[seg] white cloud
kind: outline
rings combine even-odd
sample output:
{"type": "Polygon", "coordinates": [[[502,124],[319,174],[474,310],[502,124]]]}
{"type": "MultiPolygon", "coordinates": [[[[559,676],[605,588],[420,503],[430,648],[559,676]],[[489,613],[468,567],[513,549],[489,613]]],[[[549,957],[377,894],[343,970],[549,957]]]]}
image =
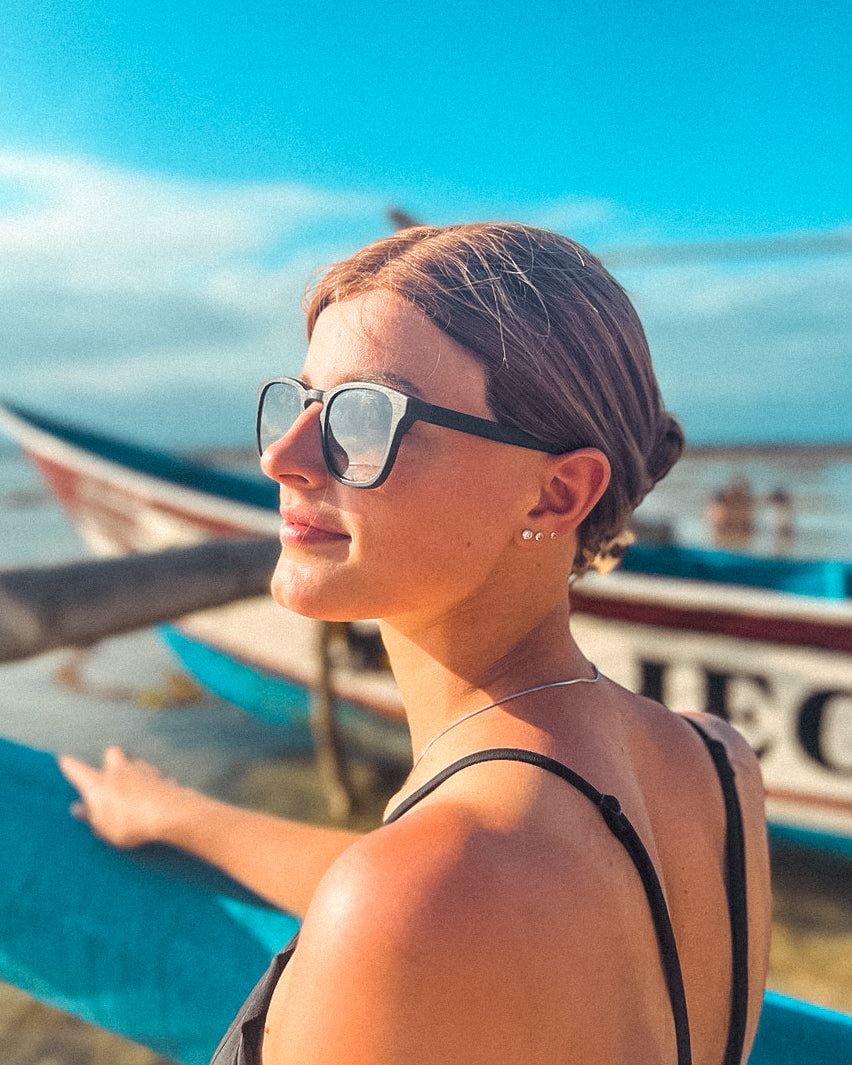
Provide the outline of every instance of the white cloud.
{"type": "Polygon", "coordinates": [[[852,343],[852,256],[832,258],[770,261],[736,266],[721,264],[625,272],[627,284],[645,325],[664,395],[672,408],[682,414],[695,439],[852,439],[852,387],[848,370],[852,343]]]}
{"type": "Polygon", "coordinates": [[[533,206],[523,213],[523,220],[540,228],[549,229],[568,235],[594,251],[611,246],[630,246],[654,244],[663,238],[664,230],[660,220],[647,216],[638,216],[614,201],[604,198],[572,196],[533,206]]]}
{"type": "Polygon", "coordinates": [[[26,402],[51,403],[60,413],[73,414],[80,401],[134,396],[141,400],[205,377],[223,385],[242,374],[245,389],[252,391],[257,378],[298,366],[304,344],[300,305],[304,281],[320,265],[387,230],[378,196],[337,193],[284,183],[212,185],[120,171],[82,159],[0,154],[0,269],[0,333],[3,337],[1,391],[26,402]]]}
{"type": "Polygon", "coordinates": [[[0,179],[18,183],[27,193],[24,209],[0,215],[0,252],[5,262],[43,276],[48,272],[75,286],[148,285],[174,278],[189,270],[214,267],[223,261],[259,254],[286,236],[291,237],[310,224],[374,214],[379,221],[380,202],[374,197],[328,193],[305,186],[282,184],[212,185],[120,171],[79,159],[0,154],[0,179]]]}
{"type": "MultiPolygon", "coordinates": [[[[139,423],[168,436],[169,428],[149,416],[172,393],[179,412],[181,390],[216,394],[210,409],[227,410],[226,398],[253,396],[255,381],[276,372],[297,370],[304,345],[300,304],[303,285],[316,270],[387,230],[382,196],[328,191],[287,183],[214,185],[118,170],[83,159],[0,153],[0,392],[69,415],[98,410],[105,424],[130,425],[115,415],[129,399],[140,412],[139,423]]],[[[852,259],[843,257],[703,263],[614,269],[630,291],[645,322],[666,396],[701,438],[733,436],[754,410],[794,410],[797,395],[815,411],[821,402],[852,409],[848,371],[852,259]]],[[[539,205],[524,213],[529,222],[571,233],[594,248],[659,243],[664,226],[659,218],[637,217],[611,200],[576,197],[539,205]]],[[[226,436],[245,424],[244,412],[220,427],[226,436]]]]}

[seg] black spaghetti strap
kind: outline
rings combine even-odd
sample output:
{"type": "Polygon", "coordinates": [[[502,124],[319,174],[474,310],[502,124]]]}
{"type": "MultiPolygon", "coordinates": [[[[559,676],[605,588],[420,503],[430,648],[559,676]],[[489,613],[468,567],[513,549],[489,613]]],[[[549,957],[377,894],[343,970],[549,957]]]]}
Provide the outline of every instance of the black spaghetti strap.
{"type": "Polygon", "coordinates": [[[538,752],[515,748],[494,748],[470,754],[451,764],[401,802],[385,820],[385,824],[395,821],[454,774],[469,766],[487,761],[504,760],[525,762],[550,772],[565,780],[597,806],[607,826],[626,850],[638,872],[650,907],[674,1019],[678,1065],[691,1065],[692,1059],[685,992],[674,933],[661,885],[655,867],[640,837],[622,810],[616,797],[602,793],[582,777],[558,761],[538,752]]]}
{"type": "Polygon", "coordinates": [[[486,761],[507,760],[527,762],[549,770],[565,779],[592,801],[598,804],[602,794],[584,779],[561,763],[540,753],[518,748],[494,748],[476,752],[458,759],[441,771],[403,800],[399,804],[384,820],[383,824],[388,824],[398,819],[422,799],[434,791],[449,778],[464,768],[486,761]]]}
{"type": "Polygon", "coordinates": [[[748,922],[745,844],[742,814],[733,768],[730,763],[724,744],[709,736],[693,719],[685,718],[700,736],[708,750],[719,778],[724,801],[726,817],[726,849],[727,893],[732,942],[731,1001],[728,1038],[722,1065],[740,1065],[745,1041],[748,1007],[748,922]]]}

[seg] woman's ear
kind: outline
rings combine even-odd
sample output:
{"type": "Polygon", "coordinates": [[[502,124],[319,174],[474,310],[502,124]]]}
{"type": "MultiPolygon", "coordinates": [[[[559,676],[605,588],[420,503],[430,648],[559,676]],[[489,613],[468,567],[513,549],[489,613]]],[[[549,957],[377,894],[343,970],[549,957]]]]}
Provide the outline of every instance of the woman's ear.
{"type": "Polygon", "coordinates": [[[529,512],[530,520],[540,520],[548,515],[555,531],[566,531],[578,527],[596,504],[608,486],[611,472],[609,460],[599,449],[585,448],[561,455],[551,456],[547,459],[539,501],[529,512]]]}

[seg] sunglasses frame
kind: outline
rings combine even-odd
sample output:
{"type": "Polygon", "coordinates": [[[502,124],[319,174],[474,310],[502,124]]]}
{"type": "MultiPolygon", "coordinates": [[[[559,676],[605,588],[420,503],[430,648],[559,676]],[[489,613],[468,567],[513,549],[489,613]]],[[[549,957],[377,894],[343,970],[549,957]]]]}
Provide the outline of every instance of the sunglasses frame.
{"type": "Polygon", "coordinates": [[[280,377],[263,381],[258,387],[256,432],[259,454],[264,454],[261,439],[261,425],[264,401],[271,387],[278,384],[294,385],[299,393],[302,413],[314,402],[321,402],[320,420],[322,453],[327,470],[334,479],[347,487],[362,488],[379,487],[388,477],[393,467],[402,438],[416,421],[420,421],[482,438],[551,454],[564,453],[566,449],[559,445],[546,443],[520,429],[431,404],[383,385],[370,382],[346,382],[326,391],[309,388],[296,378],[280,377]],[[375,476],[367,481],[354,481],[334,472],[328,441],[328,414],[335,396],[354,389],[372,391],[386,396],[390,402],[392,411],[390,439],[381,468],[375,476]]]}

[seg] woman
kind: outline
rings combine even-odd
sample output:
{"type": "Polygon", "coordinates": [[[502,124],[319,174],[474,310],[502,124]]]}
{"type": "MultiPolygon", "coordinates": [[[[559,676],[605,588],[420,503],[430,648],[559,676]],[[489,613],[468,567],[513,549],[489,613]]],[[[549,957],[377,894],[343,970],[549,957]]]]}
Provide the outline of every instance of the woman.
{"type": "Polygon", "coordinates": [[[80,813],[103,836],[121,845],[157,838],[212,861],[304,918],[297,945],[280,955],[213,1059],[218,1063],[389,1065],[393,1063],[726,1062],[743,1061],[756,1029],[767,962],[770,902],[760,775],[747,744],[721,722],[695,715],[695,725],[601,677],[570,635],[569,579],[608,562],[633,509],[681,453],[682,431],[663,409],[641,325],[625,293],[592,255],[566,238],[516,224],[411,228],[370,246],[330,271],[315,288],[308,310],[309,351],[299,380],[267,382],[260,395],[259,430],[263,471],[280,484],[282,552],[271,586],[279,604],[308,616],[337,620],[377,617],[408,716],[416,760],[381,829],[362,837],[249,815],[185,793],[113,751],[103,773],[66,762],[68,775],[81,791],[80,813]]]}

